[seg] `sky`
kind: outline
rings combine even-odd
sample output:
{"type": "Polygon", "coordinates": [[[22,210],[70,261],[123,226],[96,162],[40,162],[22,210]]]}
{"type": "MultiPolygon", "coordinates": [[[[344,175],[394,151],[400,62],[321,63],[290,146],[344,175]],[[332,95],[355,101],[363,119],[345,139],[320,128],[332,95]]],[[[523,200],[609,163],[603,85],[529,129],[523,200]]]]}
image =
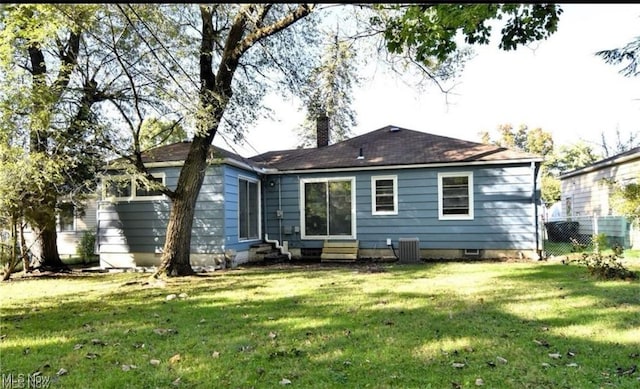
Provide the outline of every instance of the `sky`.
{"type": "MultiPolygon", "coordinates": [[[[563,4],[557,32],[545,40],[507,52],[497,49],[497,40],[488,46],[475,46],[476,56],[468,62],[457,80],[457,84],[447,98],[435,86],[420,92],[389,76],[379,73],[353,93],[358,125],[352,129],[354,136],[370,132],[388,125],[393,125],[423,132],[480,142],[480,131],[488,131],[494,136],[499,125],[511,124],[515,129],[524,124],[530,129],[539,128],[552,134],[556,146],[573,144],[580,140],[589,143],[599,153],[602,133],[606,135],[609,145],[616,141],[615,134],[618,130],[623,137],[640,132],[640,77],[630,78],[618,73],[622,66],[608,64],[593,53],[602,50],[622,47],[640,34],[640,4],[563,4]]],[[[246,143],[230,145],[217,135],[214,144],[247,157],[269,151],[295,148],[298,143],[294,129],[303,121],[303,115],[294,101],[271,99],[267,102],[276,112],[276,120],[261,120],[246,136],[246,143]]]]}

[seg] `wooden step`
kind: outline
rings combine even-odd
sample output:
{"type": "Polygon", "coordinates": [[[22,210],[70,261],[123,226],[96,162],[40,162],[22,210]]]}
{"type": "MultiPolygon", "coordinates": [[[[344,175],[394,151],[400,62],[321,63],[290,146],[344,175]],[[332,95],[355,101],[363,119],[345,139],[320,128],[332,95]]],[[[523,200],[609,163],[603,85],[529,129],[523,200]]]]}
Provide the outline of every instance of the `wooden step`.
{"type": "Polygon", "coordinates": [[[351,262],[356,261],[358,257],[359,240],[355,240],[347,241],[325,240],[322,251],[321,258],[322,262],[330,261],[351,262]]]}

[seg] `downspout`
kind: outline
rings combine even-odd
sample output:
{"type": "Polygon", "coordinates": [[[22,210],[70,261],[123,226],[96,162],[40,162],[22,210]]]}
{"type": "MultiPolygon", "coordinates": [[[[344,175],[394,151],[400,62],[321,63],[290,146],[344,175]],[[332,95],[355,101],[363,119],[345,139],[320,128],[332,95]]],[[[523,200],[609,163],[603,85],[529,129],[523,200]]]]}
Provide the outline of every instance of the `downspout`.
{"type": "Polygon", "coordinates": [[[537,182],[538,173],[541,166],[540,164],[536,164],[533,160],[531,163],[533,174],[533,189],[532,198],[534,209],[535,240],[536,252],[538,256],[538,260],[542,260],[542,249],[540,246],[540,237],[539,233],[540,229],[539,220],[539,209],[538,204],[539,200],[537,194],[538,191],[537,182]]]}
{"type": "MultiPolygon", "coordinates": [[[[288,245],[281,246],[280,242],[282,242],[282,213],[281,190],[281,178],[279,175],[278,180],[278,208],[277,212],[279,233],[279,240],[270,240],[267,233],[265,236],[265,242],[267,243],[274,244],[275,248],[279,250],[281,254],[286,255],[290,261],[291,259],[291,254],[288,250],[288,245]]],[[[265,216],[266,219],[266,213],[265,216]]]]}
{"type": "Polygon", "coordinates": [[[282,220],[283,216],[282,211],[281,190],[281,176],[278,176],[278,216],[279,236],[279,241],[282,242],[282,220]]]}

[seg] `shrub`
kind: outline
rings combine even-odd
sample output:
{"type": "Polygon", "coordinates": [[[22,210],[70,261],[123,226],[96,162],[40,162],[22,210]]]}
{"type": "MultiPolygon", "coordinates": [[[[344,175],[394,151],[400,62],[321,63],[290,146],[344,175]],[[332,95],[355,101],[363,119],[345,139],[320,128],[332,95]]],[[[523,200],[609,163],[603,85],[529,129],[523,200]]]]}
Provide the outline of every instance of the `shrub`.
{"type": "Polygon", "coordinates": [[[637,279],[638,275],[634,272],[626,268],[619,260],[622,256],[622,251],[618,247],[613,254],[605,255],[598,251],[591,253],[584,253],[581,258],[571,261],[586,266],[590,274],[600,279],[610,280],[615,279],[629,280],[630,279],[637,279]]]}
{"type": "Polygon", "coordinates": [[[83,234],[81,239],[76,248],[76,252],[83,260],[83,262],[90,262],[95,256],[95,248],[96,236],[95,232],[91,231],[85,231],[83,234]]]}

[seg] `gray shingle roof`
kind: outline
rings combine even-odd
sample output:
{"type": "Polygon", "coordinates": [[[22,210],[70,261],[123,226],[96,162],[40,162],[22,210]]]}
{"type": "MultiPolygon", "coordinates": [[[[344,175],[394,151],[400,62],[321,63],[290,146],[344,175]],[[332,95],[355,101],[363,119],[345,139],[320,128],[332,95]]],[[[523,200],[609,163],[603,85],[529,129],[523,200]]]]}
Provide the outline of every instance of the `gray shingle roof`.
{"type": "MultiPolygon", "coordinates": [[[[163,162],[184,161],[188,154],[191,142],[185,141],[183,142],[175,143],[154,148],[143,152],[142,157],[143,162],[147,163],[152,162],[163,162]]],[[[212,145],[210,148],[210,158],[217,159],[222,159],[227,158],[242,162],[248,162],[248,159],[219,147],[212,145]]]]}
{"type": "MultiPolygon", "coordinates": [[[[387,126],[380,129],[331,145],[319,148],[280,150],[267,152],[250,158],[244,157],[216,146],[211,147],[212,158],[226,158],[257,167],[276,169],[281,171],[300,170],[368,167],[449,163],[510,161],[515,160],[531,160],[542,161],[542,156],[510,150],[505,148],[391,126],[387,126]],[[357,158],[362,153],[362,158],[357,158]]],[[[191,142],[180,142],[144,151],[143,162],[169,162],[186,160],[191,142]]]]}
{"type": "Polygon", "coordinates": [[[541,156],[515,151],[492,145],[488,145],[391,126],[387,126],[382,128],[335,144],[319,148],[272,151],[252,157],[251,160],[263,166],[277,169],[282,171],[293,170],[348,168],[403,165],[488,161],[532,160],[543,161],[541,156]],[[361,153],[363,158],[357,158],[361,153]]]}

